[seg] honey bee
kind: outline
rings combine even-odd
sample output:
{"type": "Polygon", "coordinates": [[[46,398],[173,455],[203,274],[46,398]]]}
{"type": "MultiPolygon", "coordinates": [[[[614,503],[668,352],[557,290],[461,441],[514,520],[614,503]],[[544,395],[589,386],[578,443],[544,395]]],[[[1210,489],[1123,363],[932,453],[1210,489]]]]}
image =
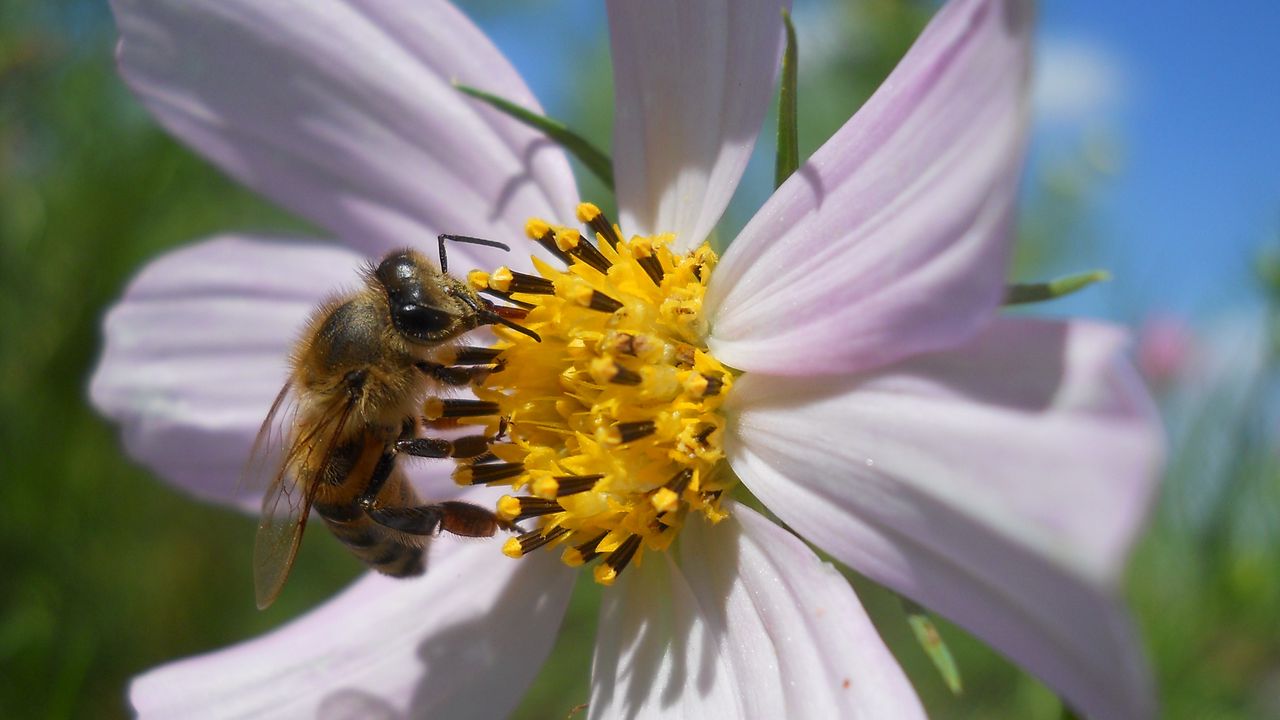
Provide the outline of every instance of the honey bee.
{"type": "Polygon", "coordinates": [[[537,335],[511,321],[522,316],[520,309],[494,305],[464,283],[447,275],[446,239],[508,249],[500,243],[462,236],[440,235],[440,271],[414,250],[395,251],[365,271],[361,290],[326,302],[314,312],[292,355],[290,377],[275,400],[257,436],[246,473],[246,482],[267,485],[254,551],[254,582],[258,608],[267,608],[277,597],[294,562],[311,509],[356,557],[379,572],[400,578],[422,574],[426,541],[440,530],[463,536],[486,537],[513,526],[486,509],[462,502],[423,503],[396,462],[399,455],[433,458],[481,458],[496,438],[478,434],[452,440],[420,436],[425,401],[430,400],[436,416],[431,420],[497,414],[496,404],[474,400],[434,398],[433,390],[464,386],[501,368],[494,349],[459,345],[458,337],[482,325],[502,324],[537,339],[537,335]]]}

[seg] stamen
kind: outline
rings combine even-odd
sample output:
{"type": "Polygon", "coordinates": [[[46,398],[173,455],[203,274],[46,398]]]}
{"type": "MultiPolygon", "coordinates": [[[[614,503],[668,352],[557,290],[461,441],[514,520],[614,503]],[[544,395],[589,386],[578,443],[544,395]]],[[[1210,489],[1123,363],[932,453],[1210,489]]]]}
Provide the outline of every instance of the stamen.
{"type": "Polygon", "coordinates": [[[685,384],[687,390],[696,397],[709,397],[718,395],[723,388],[724,384],[722,377],[705,374],[695,374],[689,376],[685,384]]]}
{"type": "Polygon", "coordinates": [[[580,222],[587,224],[595,233],[599,234],[611,248],[616,248],[621,241],[618,233],[613,225],[597,206],[591,203],[580,203],[577,209],[577,216],[580,222]]]}
{"type": "Polygon", "coordinates": [[[529,236],[569,259],[564,270],[535,258],[536,275],[521,276],[505,268],[468,277],[474,287],[514,296],[531,305],[526,320],[529,336],[498,330],[502,371],[472,386],[477,398],[498,404],[498,416],[509,420],[509,442],[493,444],[455,474],[460,483],[510,485],[514,490],[499,502],[500,518],[538,523],[539,529],[508,541],[503,552],[517,558],[541,546],[564,543],[563,561],[572,566],[603,559],[594,572],[597,582],[608,584],[643,553],[667,550],[691,515],[716,523],[725,517],[719,498],[737,479],[720,468],[724,460],[722,407],[735,376],[708,352],[702,302],[716,257],[706,245],[684,254],[673,252],[674,235],[637,236],[628,240],[595,206],[583,203],[577,215],[595,235],[533,219],[526,227],[529,236]]]}
{"type": "Polygon", "coordinates": [[[499,500],[497,514],[501,519],[512,522],[517,522],[534,517],[564,512],[564,508],[557,502],[535,497],[517,497],[506,495],[499,500]]]}
{"type": "Polygon", "coordinates": [[[595,474],[591,475],[566,475],[540,478],[533,483],[532,488],[535,495],[547,499],[566,497],[591,490],[599,479],[604,478],[604,474],[595,474]]]}
{"type": "Polygon", "coordinates": [[[660,286],[665,275],[660,260],[653,253],[652,243],[648,241],[640,241],[633,244],[638,263],[653,282],[655,286],[660,286]]]}
{"type": "Polygon", "coordinates": [[[652,505],[658,512],[659,518],[669,512],[676,510],[681,497],[692,479],[693,473],[692,469],[685,468],[672,477],[665,486],[656,491],[651,498],[652,505]]]}
{"type": "Polygon", "coordinates": [[[461,399],[445,399],[433,397],[427,399],[424,404],[424,417],[428,422],[448,418],[476,417],[499,414],[500,408],[497,402],[481,400],[461,399]]]}
{"type": "Polygon", "coordinates": [[[626,368],[609,358],[598,358],[591,363],[591,373],[596,380],[601,383],[611,383],[621,385],[639,385],[642,379],[639,374],[626,368]]]}
{"type": "Polygon", "coordinates": [[[582,261],[602,273],[606,273],[611,265],[609,261],[593,244],[583,239],[578,231],[566,228],[556,233],[556,239],[557,247],[582,261]]]}
{"type": "Polygon", "coordinates": [[[555,242],[555,232],[547,222],[535,218],[526,222],[526,232],[529,238],[534,240],[559,260],[566,266],[570,266],[573,262],[571,256],[560,249],[555,242]]]}
{"type": "Polygon", "coordinates": [[[458,467],[453,474],[454,482],[460,485],[478,485],[517,477],[525,472],[525,464],[518,462],[503,462],[499,463],[490,463],[463,465],[458,467]]]}
{"type": "Polygon", "coordinates": [[[626,444],[652,435],[656,430],[656,423],[651,420],[644,420],[631,422],[619,423],[610,428],[607,435],[608,439],[615,444],[626,444]]]}
{"type": "Polygon", "coordinates": [[[604,560],[603,564],[597,567],[594,572],[594,579],[602,585],[611,585],[634,557],[640,545],[640,536],[632,535],[625,540],[604,560]]]}
{"type": "Polygon", "coordinates": [[[488,287],[493,290],[504,293],[517,293],[549,295],[554,293],[554,286],[552,282],[542,277],[513,271],[503,265],[488,276],[488,287]]]}
{"type": "Polygon", "coordinates": [[[596,550],[602,540],[607,536],[608,532],[601,532],[600,534],[589,540],[575,547],[566,549],[562,555],[562,561],[572,567],[580,566],[592,560],[601,554],[596,550]]]}
{"type": "Polygon", "coordinates": [[[509,557],[518,558],[535,550],[555,541],[568,534],[568,530],[562,527],[558,527],[545,534],[540,530],[530,532],[507,540],[502,549],[503,553],[509,557]]]}
{"type": "Polygon", "coordinates": [[[589,309],[601,312],[612,313],[622,307],[622,303],[606,294],[597,290],[593,290],[586,305],[589,309]]]}

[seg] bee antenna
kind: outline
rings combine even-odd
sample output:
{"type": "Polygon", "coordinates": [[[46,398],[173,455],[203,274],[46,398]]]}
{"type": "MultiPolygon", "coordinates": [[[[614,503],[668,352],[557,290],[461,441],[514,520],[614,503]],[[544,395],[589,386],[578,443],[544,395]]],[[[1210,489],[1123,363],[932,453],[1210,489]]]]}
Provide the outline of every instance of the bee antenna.
{"type": "Polygon", "coordinates": [[[499,242],[476,237],[450,234],[438,234],[440,266],[442,273],[447,273],[447,263],[445,243],[446,240],[463,243],[479,245],[497,248],[509,253],[510,249],[506,244],[499,242]]]}

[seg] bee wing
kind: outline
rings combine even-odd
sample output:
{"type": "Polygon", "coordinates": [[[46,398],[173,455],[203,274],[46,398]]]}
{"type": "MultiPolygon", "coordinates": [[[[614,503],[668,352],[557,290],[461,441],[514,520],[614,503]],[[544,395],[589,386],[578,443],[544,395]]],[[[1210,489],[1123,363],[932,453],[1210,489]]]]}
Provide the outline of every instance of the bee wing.
{"type": "Polygon", "coordinates": [[[250,486],[261,486],[268,477],[254,549],[254,577],[256,601],[260,610],[268,607],[279,594],[293,564],[319,484],[307,468],[324,467],[337,444],[354,404],[348,402],[328,413],[312,427],[300,427],[297,422],[297,397],[288,383],[278,396],[258,433],[243,482],[250,486]]]}

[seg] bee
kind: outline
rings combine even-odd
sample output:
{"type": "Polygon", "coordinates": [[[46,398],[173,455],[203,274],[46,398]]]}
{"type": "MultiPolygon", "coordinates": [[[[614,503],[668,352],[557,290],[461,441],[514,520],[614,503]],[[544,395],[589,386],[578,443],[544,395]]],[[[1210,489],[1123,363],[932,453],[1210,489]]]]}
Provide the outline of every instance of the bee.
{"type": "Polygon", "coordinates": [[[324,302],[313,314],[292,355],[290,375],[260,428],[246,472],[246,483],[267,484],[254,550],[254,577],[257,606],[266,609],[278,595],[293,564],[312,509],[359,560],[380,572],[397,578],[423,574],[425,543],[440,530],[467,537],[489,537],[501,529],[518,529],[480,506],[454,501],[432,503],[420,501],[396,459],[402,455],[431,458],[483,458],[496,436],[476,435],[452,439],[422,437],[424,402],[433,408],[434,420],[497,414],[497,405],[476,400],[440,398],[434,394],[447,387],[463,387],[502,368],[496,350],[460,345],[460,336],[482,325],[502,324],[537,339],[537,334],[511,321],[524,315],[521,309],[494,305],[464,283],[447,275],[446,239],[507,249],[502,243],[463,236],[440,235],[440,270],[414,250],[398,250],[365,270],[362,289],[324,302]]]}

